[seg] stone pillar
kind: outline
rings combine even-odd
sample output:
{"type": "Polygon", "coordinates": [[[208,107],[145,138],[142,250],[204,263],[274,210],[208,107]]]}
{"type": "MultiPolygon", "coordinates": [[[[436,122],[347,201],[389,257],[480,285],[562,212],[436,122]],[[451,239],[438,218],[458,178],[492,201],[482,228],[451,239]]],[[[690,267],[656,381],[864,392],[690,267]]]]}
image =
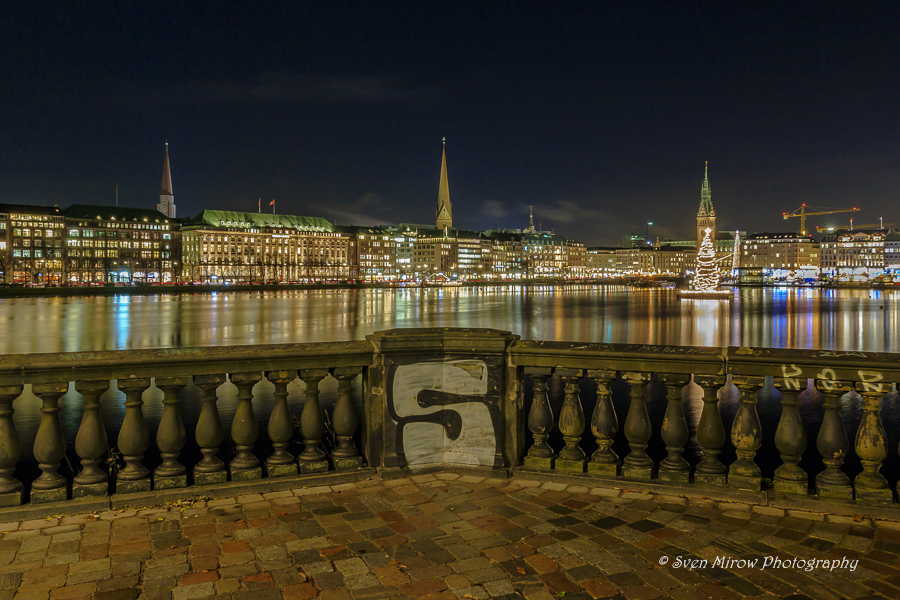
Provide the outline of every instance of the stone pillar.
{"type": "Polygon", "coordinates": [[[588,374],[597,384],[597,400],[591,422],[591,431],[597,443],[597,449],[591,457],[587,467],[590,474],[607,477],[614,477],[619,475],[619,458],[612,449],[618,430],[617,416],[612,402],[610,386],[616,377],[616,371],[608,370],[589,370],[588,374]]]}
{"type": "Polygon", "coordinates": [[[126,410],[117,440],[118,449],[121,453],[126,464],[124,468],[118,473],[116,485],[116,493],[127,493],[149,491],[151,487],[150,471],[141,464],[144,455],[150,444],[150,434],[142,413],[143,402],[142,397],[143,392],[151,386],[150,378],[135,379],[121,379],[117,381],[118,387],[126,395],[125,405],[126,410]]]}
{"type": "Polygon", "coordinates": [[[630,453],[624,458],[622,470],[623,476],[629,478],[647,480],[651,479],[654,465],[652,459],[645,453],[652,434],[652,429],[646,404],[645,397],[647,385],[650,381],[652,375],[638,372],[624,372],[621,377],[630,385],[630,403],[624,426],[624,433],[631,449],[630,453]]]}
{"type": "Polygon", "coordinates": [[[857,392],[863,397],[863,416],[855,440],[855,451],[861,462],[863,470],[854,481],[856,499],[880,506],[891,506],[893,499],[892,491],[880,471],[883,461],[887,456],[887,436],[882,422],[880,403],[885,394],[885,386],[890,391],[890,385],[875,383],[857,383],[857,392]]]}
{"type": "Polygon", "coordinates": [[[231,481],[241,481],[258,479],[262,478],[262,470],[259,461],[252,451],[259,432],[259,426],[252,407],[253,387],[261,378],[261,373],[235,373],[231,375],[231,380],[238,388],[238,406],[232,423],[231,436],[236,448],[236,453],[230,464],[231,481]]]}
{"type": "Polygon", "coordinates": [[[21,395],[24,386],[16,385],[0,386],[0,507],[21,505],[23,500],[23,484],[12,476],[21,457],[21,447],[12,416],[14,411],[12,402],[21,395]]]}
{"type": "Polygon", "coordinates": [[[775,445],[780,454],[783,464],[776,469],[774,476],[774,489],[776,493],[785,493],[806,495],[808,491],[809,481],[808,475],[798,464],[807,447],[807,437],[799,413],[799,386],[796,379],[775,378],[774,383],[782,395],[781,405],[782,409],[775,436],[775,445]]]}
{"type": "Polygon", "coordinates": [[[560,450],[558,459],[556,461],[556,470],[562,472],[585,473],[587,460],[585,453],[580,446],[581,437],[586,427],[586,422],[579,390],[579,384],[584,374],[583,369],[556,368],[555,372],[563,381],[565,385],[564,401],[560,413],[558,426],[566,444],[564,448],[560,450]]]}
{"type": "Polygon", "coordinates": [[[275,371],[267,373],[267,377],[275,386],[274,396],[275,400],[268,423],[267,430],[268,435],[273,444],[274,452],[266,461],[266,472],[269,477],[296,475],[298,471],[296,459],[287,449],[293,435],[294,427],[293,417],[290,412],[287,403],[287,386],[297,378],[297,371],[293,370],[275,371]]]}
{"type": "Polygon", "coordinates": [[[74,479],[72,490],[72,498],[91,496],[106,496],[108,492],[108,475],[98,467],[109,450],[107,434],[100,415],[101,402],[99,397],[111,387],[107,379],[97,381],[79,381],[75,383],[75,388],[84,398],[82,419],[75,439],[75,449],[81,461],[81,471],[74,479]]]}
{"type": "Polygon", "coordinates": [[[849,441],[841,417],[842,397],[852,389],[850,382],[816,379],[816,387],[825,397],[823,421],[817,437],[817,449],[826,468],[816,476],[817,495],[824,498],[853,500],[853,488],[849,478],[841,469],[849,449],[849,441]]]}
{"type": "Polygon", "coordinates": [[[525,368],[525,374],[530,376],[534,383],[534,397],[529,413],[527,423],[534,439],[534,444],[530,447],[524,460],[524,466],[534,469],[545,470],[551,470],[555,467],[556,455],[548,444],[547,440],[554,424],[554,418],[547,394],[548,381],[552,374],[552,368],[525,368]]]}
{"type": "Polygon", "coordinates": [[[332,375],[338,382],[338,399],[334,409],[333,423],[338,445],[331,454],[336,470],[357,469],[363,467],[363,460],[354,444],[354,436],[358,428],[359,420],[351,399],[352,380],[363,372],[361,367],[342,367],[333,369],[332,375]]]}
{"type": "Polygon", "coordinates": [[[213,375],[194,376],[193,381],[202,391],[202,405],[195,431],[195,438],[203,456],[201,460],[194,468],[194,484],[201,485],[223,483],[227,481],[227,473],[226,466],[222,460],[216,456],[224,439],[225,432],[216,405],[217,400],[216,389],[227,380],[225,374],[213,375]]]}
{"type": "Polygon", "coordinates": [[[658,480],[686,484],[690,482],[690,465],[683,457],[684,448],[690,436],[683,409],[682,399],[683,389],[690,381],[690,376],[681,374],[662,374],[659,379],[665,384],[667,393],[667,407],[662,428],[662,438],[666,445],[667,457],[661,462],[658,473],[658,480]]]}
{"type": "Polygon", "coordinates": [[[731,441],[736,449],[737,459],[729,468],[727,485],[732,488],[756,492],[761,491],[761,472],[755,461],[755,456],[762,443],[762,437],[761,426],[756,405],[757,401],[756,395],[764,385],[765,381],[764,377],[755,377],[732,375],[732,382],[741,391],[740,404],[732,426],[731,435],[731,441]]]}
{"type": "Polygon", "coordinates": [[[304,406],[301,416],[301,432],[303,436],[305,446],[298,458],[299,470],[301,474],[305,473],[328,472],[329,464],[326,454],[318,447],[325,432],[324,414],[319,402],[319,384],[328,374],[328,369],[305,369],[300,371],[300,376],[306,385],[304,406]]]}
{"type": "Polygon", "coordinates": [[[58,416],[59,410],[59,400],[68,390],[68,383],[33,384],[33,393],[42,400],[41,417],[39,428],[34,444],[34,457],[38,462],[42,473],[32,484],[31,503],[43,503],[67,500],[68,484],[66,479],[57,472],[65,455],[66,443],[58,416]]]}
{"type": "Polygon", "coordinates": [[[187,471],[185,466],[178,462],[178,458],[186,440],[186,433],[179,407],[179,393],[189,382],[188,377],[157,377],[155,381],[156,385],[164,394],[164,407],[157,433],[156,440],[162,459],[162,463],[154,472],[154,489],[166,489],[187,487],[187,471]]]}
{"type": "Polygon", "coordinates": [[[694,482],[702,485],[725,486],[727,482],[727,468],[721,462],[718,457],[720,450],[726,439],[726,435],[721,416],[719,412],[717,392],[725,384],[725,378],[721,376],[695,376],[693,381],[703,388],[703,406],[697,432],[697,440],[703,451],[704,457],[695,469],[694,482]]]}

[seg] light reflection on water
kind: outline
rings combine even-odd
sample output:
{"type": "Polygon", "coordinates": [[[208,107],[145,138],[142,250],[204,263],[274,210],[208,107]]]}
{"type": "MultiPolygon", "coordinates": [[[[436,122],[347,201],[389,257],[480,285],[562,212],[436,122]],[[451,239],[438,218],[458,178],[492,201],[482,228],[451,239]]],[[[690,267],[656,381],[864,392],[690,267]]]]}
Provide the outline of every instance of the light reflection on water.
{"type": "Polygon", "coordinates": [[[894,334],[900,321],[900,291],[799,288],[740,288],[732,303],[706,300],[679,301],[672,290],[627,288],[622,286],[569,285],[426,289],[330,290],[77,298],[0,299],[0,353],[61,352],[322,341],[358,340],[377,330],[412,327],[489,327],[511,331],[527,339],[590,342],[717,346],[740,345],[744,346],[900,352],[900,339],[894,334]]]}

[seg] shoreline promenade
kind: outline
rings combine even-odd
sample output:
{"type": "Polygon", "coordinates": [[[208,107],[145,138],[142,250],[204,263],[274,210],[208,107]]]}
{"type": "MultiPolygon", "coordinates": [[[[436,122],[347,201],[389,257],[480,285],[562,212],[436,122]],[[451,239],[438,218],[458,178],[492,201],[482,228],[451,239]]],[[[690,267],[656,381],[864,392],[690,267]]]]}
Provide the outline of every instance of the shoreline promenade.
{"type": "Polygon", "coordinates": [[[460,599],[506,598],[737,600],[741,598],[840,599],[882,599],[900,596],[900,523],[748,505],[695,496],[655,495],[613,488],[596,488],[529,478],[493,479],[449,469],[395,480],[374,476],[357,482],[221,498],[186,500],[165,506],[46,518],[0,524],[0,599],[112,599],[183,600],[198,598],[248,600],[321,598],[325,600],[397,598],[460,599]]]}

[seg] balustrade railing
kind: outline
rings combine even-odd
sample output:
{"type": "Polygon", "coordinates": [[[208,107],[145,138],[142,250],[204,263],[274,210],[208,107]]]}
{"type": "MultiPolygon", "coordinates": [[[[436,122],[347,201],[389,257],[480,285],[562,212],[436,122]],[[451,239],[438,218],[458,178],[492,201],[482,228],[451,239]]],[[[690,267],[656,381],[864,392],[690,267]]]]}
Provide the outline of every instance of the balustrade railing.
{"type": "Polygon", "coordinates": [[[600,486],[622,481],[654,482],[676,488],[705,487],[751,492],[769,488],[775,493],[889,506],[897,476],[888,481],[881,468],[891,453],[881,409],[900,374],[900,356],[887,354],[736,348],[709,348],[523,341],[504,331],[458,329],[415,329],[378,332],[365,341],[215,348],[0,356],[0,506],[41,503],[124,494],[215,485],[359,470],[366,465],[387,471],[454,465],[505,471],[524,469],[586,477],[600,486]],[[39,471],[25,485],[15,477],[23,454],[13,408],[28,386],[40,402],[40,419],[31,453],[39,471]],[[67,448],[59,402],[81,396],[81,412],[73,445],[67,448]],[[101,413],[111,384],[124,395],[122,418],[108,437],[101,413]],[[802,393],[804,401],[821,394],[821,426],[809,436],[800,412],[802,393]],[[145,416],[145,392],[153,386],[162,392],[162,408],[154,439],[145,416]],[[227,431],[217,405],[219,387],[236,385],[234,417],[227,431]],[[849,398],[860,401],[860,422],[851,445],[846,424],[849,398]],[[337,387],[337,398],[326,416],[318,396],[325,380],[337,387]],[[291,411],[288,387],[296,381],[304,385],[302,410],[291,411]],[[759,407],[776,401],[780,392],[780,415],[776,422],[760,418],[759,407]],[[73,452],[81,466],[73,473],[60,472],[65,457],[73,452]],[[110,470],[108,466],[110,445],[121,455],[122,468],[110,470]],[[737,396],[733,418],[723,409],[721,396],[737,396]],[[802,463],[814,450],[821,459],[820,473],[802,463]],[[255,391],[264,378],[275,391],[264,398],[255,391]],[[362,381],[361,407],[353,400],[353,381],[362,381]],[[760,456],[777,457],[777,468],[762,467],[760,456]],[[848,471],[845,462],[856,457],[861,472],[848,471]],[[260,409],[270,415],[264,432],[260,432],[260,409]],[[534,385],[530,407],[525,399],[528,379],[534,385]],[[159,454],[155,469],[144,457],[159,454]],[[331,444],[322,444],[330,421],[331,444]],[[296,455],[291,449],[298,440],[304,448],[296,455]],[[186,424],[185,410],[197,417],[186,424]]]}

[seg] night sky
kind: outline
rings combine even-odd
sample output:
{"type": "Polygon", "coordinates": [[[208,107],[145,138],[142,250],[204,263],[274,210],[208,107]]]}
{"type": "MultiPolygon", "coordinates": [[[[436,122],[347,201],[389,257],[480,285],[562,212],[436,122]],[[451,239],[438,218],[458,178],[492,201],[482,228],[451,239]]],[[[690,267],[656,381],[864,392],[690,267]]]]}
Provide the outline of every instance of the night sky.
{"type": "Polygon", "coordinates": [[[169,144],[175,200],[180,218],[208,209],[255,210],[275,197],[278,213],[321,216],[339,224],[433,223],[438,191],[442,137],[446,137],[450,193],[456,226],[473,229],[527,227],[528,206],[533,203],[536,224],[591,245],[616,245],[624,232],[644,233],[647,221],[655,222],[650,235],[692,238],[706,159],[720,229],[791,231],[800,224],[780,217],[801,204],[863,208],[863,212],[810,219],[809,224],[876,223],[879,217],[900,226],[900,4],[803,2],[697,4],[682,2],[317,2],[303,1],[278,5],[262,2],[237,7],[217,2],[95,4],[91,3],[4,2],[0,13],[0,202],[33,204],[114,203],[116,183],[121,206],[156,208],[166,140],[169,144]]]}

